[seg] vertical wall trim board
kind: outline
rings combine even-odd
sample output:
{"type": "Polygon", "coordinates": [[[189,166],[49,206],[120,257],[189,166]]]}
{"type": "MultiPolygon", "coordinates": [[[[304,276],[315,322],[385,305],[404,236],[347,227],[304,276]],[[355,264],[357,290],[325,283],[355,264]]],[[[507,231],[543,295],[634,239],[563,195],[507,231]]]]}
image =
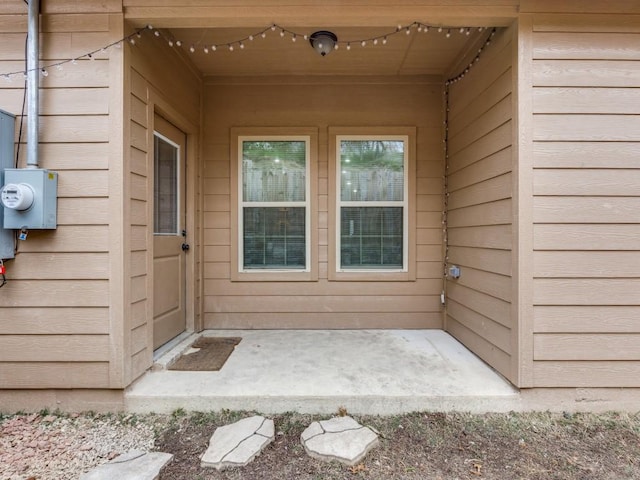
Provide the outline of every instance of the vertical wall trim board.
{"type": "MultiPolygon", "coordinates": [[[[129,257],[127,253],[129,237],[129,232],[125,228],[128,209],[125,204],[126,194],[128,190],[128,175],[125,175],[125,140],[129,135],[128,121],[124,122],[125,115],[128,111],[129,102],[125,101],[124,82],[124,49],[111,49],[109,53],[109,196],[109,242],[110,270],[109,291],[110,342],[109,383],[110,388],[122,388],[128,384],[130,375],[129,362],[130,337],[127,326],[129,319],[129,309],[128,304],[129,292],[128,283],[129,257]]],[[[123,14],[114,14],[109,16],[110,34],[111,41],[116,41],[124,36],[123,14]]]]}
{"type": "Polygon", "coordinates": [[[532,128],[533,113],[532,84],[532,41],[533,15],[520,15],[517,30],[517,42],[514,42],[513,57],[516,70],[513,80],[516,99],[513,104],[515,120],[513,157],[514,219],[512,261],[514,270],[513,279],[514,296],[516,300],[512,306],[513,316],[517,321],[517,327],[513,333],[514,352],[513,367],[517,377],[516,385],[521,388],[533,386],[533,189],[533,151],[532,128]]]}

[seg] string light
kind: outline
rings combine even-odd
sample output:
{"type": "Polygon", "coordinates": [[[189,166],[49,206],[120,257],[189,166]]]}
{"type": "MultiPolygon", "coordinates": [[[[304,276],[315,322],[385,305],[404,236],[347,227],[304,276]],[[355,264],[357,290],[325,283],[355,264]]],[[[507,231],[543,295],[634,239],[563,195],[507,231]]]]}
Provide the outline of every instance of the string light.
{"type": "MultiPolygon", "coordinates": [[[[413,22],[407,25],[399,24],[395,30],[376,36],[368,38],[343,40],[335,43],[334,49],[338,49],[342,46],[349,52],[353,43],[358,44],[362,47],[366,47],[369,43],[375,46],[382,45],[387,45],[390,37],[404,31],[406,35],[410,35],[414,29],[419,32],[427,33],[431,31],[441,33],[445,32],[446,38],[451,38],[451,29],[456,29],[468,36],[472,33],[472,27],[463,26],[449,27],[440,25],[434,26],[419,22],[413,22]]],[[[153,32],[153,36],[165,40],[169,47],[182,47],[182,41],[168,36],[161,30],[154,28],[151,24],[138,29],[126,36],[101,48],[76,57],[36,68],[44,72],[54,67],[58,70],[62,70],[64,64],[70,63],[76,65],[79,59],[95,60],[96,53],[106,53],[111,47],[121,48],[123,43],[127,42],[132,46],[136,46],[136,39],[142,38],[145,31],[153,32]]],[[[292,42],[296,42],[299,36],[308,41],[309,34],[291,31],[274,23],[245,37],[227,42],[202,46],[199,41],[189,47],[188,52],[195,53],[200,49],[203,53],[215,52],[221,47],[226,47],[229,52],[234,52],[236,46],[241,50],[245,48],[245,42],[251,42],[256,38],[266,38],[268,31],[274,32],[279,29],[279,37],[290,37],[292,42]]],[[[6,80],[10,82],[13,76],[26,76],[29,70],[23,70],[4,73],[0,74],[6,80]]],[[[459,76],[448,80],[454,82],[461,78],[469,71],[467,67],[459,76]]],[[[482,48],[480,48],[478,55],[470,65],[478,61],[482,48]]],[[[494,28],[485,46],[489,44],[491,37],[496,33],[494,28]]],[[[477,27],[478,32],[482,32],[485,27],[477,27]]]]}
{"type": "Polygon", "coordinates": [[[451,86],[461,80],[479,60],[482,53],[490,43],[496,32],[494,27],[482,46],[478,48],[477,54],[461,72],[445,81],[444,95],[445,97],[444,103],[445,105],[443,142],[444,148],[445,170],[443,178],[443,187],[444,191],[443,198],[442,225],[444,253],[443,258],[443,291],[446,299],[448,269],[449,263],[448,217],[449,203],[448,203],[450,194],[448,182],[449,176],[449,159],[450,155],[449,146],[449,125],[451,86]]]}

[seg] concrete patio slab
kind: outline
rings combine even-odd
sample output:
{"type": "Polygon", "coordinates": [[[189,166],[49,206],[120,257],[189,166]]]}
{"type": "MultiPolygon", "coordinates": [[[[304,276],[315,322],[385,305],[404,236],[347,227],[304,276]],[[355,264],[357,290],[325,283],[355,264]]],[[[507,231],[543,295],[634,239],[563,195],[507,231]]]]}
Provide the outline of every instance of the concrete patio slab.
{"type": "Polygon", "coordinates": [[[115,479],[130,480],[156,480],[159,476],[161,469],[173,458],[172,454],[157,452],[147,452],[135,450],[126,453],[82,475],[79,480],[111,480],[115,479]]]}
{"type": "Polygon", "coordinates": [[[306,451],[311,457],[326,461],[331,461],[335,460],[349,466],[357,465],[373,447],[378,445],[378,435],[371,429],[361,425],[350,416],[336,417],[329,420],[314,422],[301,434],[301,441],[306,451]]]}
{"type": "Polygon", "coordinates": [[[261,453],[265,447],[275,439],[274,421],[260,416],[253,416],[228,425],[217,428],[210,440],[209,446],[201,459],[201,467],[211,467],[221,470],[232,467],[245,466],[261,453]]]}
{"type": "Polygon", "coordinates": [[[226,330],[203,332],[209,336],[239,336],[243,339],[219,372],[192,372],[168,371],[161,368],[191,345],[195,337],[184,340],[157,360],[155,367],[127,389],[125,400],[127,410],[140,413],[150,412],[167,413],[179,408],[194,411],[204,411],[225,409],[254,411],[266,414],[294,411],[305,413],[335,414],[341,406],[353,414],[392,414],[426,410],[483,412],[518,410],[519,394],[510,384],[446,332],[439,330],[226,330]]]}

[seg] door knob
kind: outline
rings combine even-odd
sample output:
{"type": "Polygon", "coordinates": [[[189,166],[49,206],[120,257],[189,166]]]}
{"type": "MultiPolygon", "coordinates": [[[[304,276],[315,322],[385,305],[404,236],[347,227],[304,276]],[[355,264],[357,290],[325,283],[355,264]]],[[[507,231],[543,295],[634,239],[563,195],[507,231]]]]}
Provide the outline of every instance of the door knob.
{"type": "Polygon", "coordinates": [[[190,247],[189,244],[184,243],[181,245],[181,249],[184,251],[188,251],[190,247]]]}

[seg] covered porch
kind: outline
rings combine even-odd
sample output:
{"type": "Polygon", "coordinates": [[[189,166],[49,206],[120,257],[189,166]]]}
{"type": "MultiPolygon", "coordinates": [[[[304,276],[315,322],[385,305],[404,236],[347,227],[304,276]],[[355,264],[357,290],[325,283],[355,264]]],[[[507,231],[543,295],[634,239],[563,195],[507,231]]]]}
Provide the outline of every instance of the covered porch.
{"type": "Polygon", "coordinates": [[[220,371],[174,371],[165,369],[201,334],[188,335],[159,354],[153,368],[131,386],[125,394],[125,409],[138,413],[170,413],[177,409],[204,411],[225,409],[257,411],[270,414],[291,411],[328,414],[335,413],[342,407],[353,414],[393,414],[425,410],[482,412],[516,410],[520,395],[508,382],[447,333],[440,330],[207,330],[201,335],[243,338],[220,371]]]}

